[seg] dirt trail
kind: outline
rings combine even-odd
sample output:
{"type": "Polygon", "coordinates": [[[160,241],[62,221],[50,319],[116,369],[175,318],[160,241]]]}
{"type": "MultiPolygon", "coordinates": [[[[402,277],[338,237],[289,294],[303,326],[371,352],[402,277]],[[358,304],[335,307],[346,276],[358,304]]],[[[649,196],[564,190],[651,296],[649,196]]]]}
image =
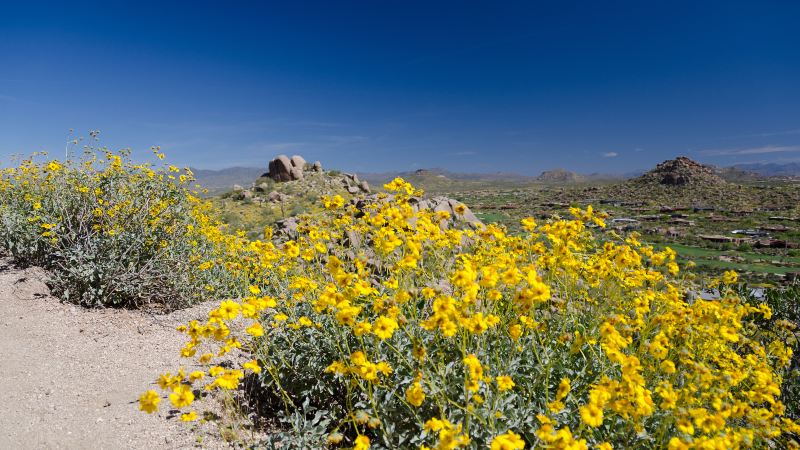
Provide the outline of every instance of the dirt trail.
{"type": "Polygon", "coordinates": [[[176,369],[177,351],[184,340],[174,329],[177,325],[206,314],[211,305],[201,305],[168,315],[151,315],[136,311],[112,310],[90,310],[62,303],[49,295],[40,269],[16,269],[7,258],[0,258],[0,394],[3,406],[0,416],[0,449],[35,448],[77,448],[108,449],[185,448],[198,446],[197,435],[202,437],[202,447],[223,448],[228,446],[214,437],[212,425],[197,425],[199,430],[193,433],[175,417],[167,419],[169,401],[162,401],[160,413],[148,415],[138,411],[138,395],[152,386],[157,373],[176,369]]]}

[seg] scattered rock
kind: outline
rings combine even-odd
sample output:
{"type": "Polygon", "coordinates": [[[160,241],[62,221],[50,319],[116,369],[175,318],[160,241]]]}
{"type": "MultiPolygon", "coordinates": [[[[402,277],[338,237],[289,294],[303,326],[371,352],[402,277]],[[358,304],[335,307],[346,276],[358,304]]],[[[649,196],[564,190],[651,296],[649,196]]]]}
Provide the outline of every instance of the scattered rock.
{"type": "Polygon", "coordinates": [[[315,161],[313,164],[312,169],[313,171],[318,172],[322,172],[322,166],[320,161],[315,161]]]}
{"type": "Polygon", "coordinates": [[[359,184],[359,188],[362,192],[366,193],[370,193],[371,192],[370,189],[368,182],[366,180],[362,180],[359,184]]]}
{"type": "Polygon", "coordinates": [[[239,190],[235,190],[234,195],[233,193],[233,198],[237,200],[252,199],[254,194],[252,190],[245,190],[241,189],[239,190]]]}
{"type": "Polygon", "coordinates": [[[282,238],[291,239],[297,237],[297,232],[299,221],[299,219],[295,217],[290,217],[285,219],[280,220],[275,223],[274,232],[278,240],[285,240],[282,238]]]}
{"type": "Polygon", "coordinates": [[[357,248],[361,246],[362,240],[361,234],[352,229],[346,229],[345,233],[347,241],[346,242],[353,248],[357,248]]]}
{"type": "MultiPolygon", "coordinates": [[[[447,212],[450,216],[450,222],[466,223],[475,228],[483,226],[483,224],[466,205],[456,200],[443,196],[431,197],[433,198],[413,197],[409,198],[409,203],[415,212],[422,210],[428,210],[436,212],[442,211],[447,212]]],[[[392,199],[393,195],[389,194],[382,198],[375,194],[359,199],[354,199],[353,202],[358,209],[364,209],[367,204],[371,203],[387,201],[392,199]]]]}
{"type": "Polygon", "coordinates": [[[276,191],[272,191],[267,195],[267,199],[268,201],[273,203],[282,202],[288,199],[290,197],[287,195],[276,191]]]}

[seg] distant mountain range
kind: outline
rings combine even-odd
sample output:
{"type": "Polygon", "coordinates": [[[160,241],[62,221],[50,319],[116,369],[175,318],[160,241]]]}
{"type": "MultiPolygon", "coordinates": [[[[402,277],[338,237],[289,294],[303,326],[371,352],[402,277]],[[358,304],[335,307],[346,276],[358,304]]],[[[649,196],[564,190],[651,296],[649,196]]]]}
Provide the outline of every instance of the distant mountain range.
{"type": "MultiPolygon", "coordinates": [[[[423,178],[428,179],[471,181],[539,182],[571,183],[589,181],[610,181],[630,179],[641,175],[646,171],[633,171],[620,174],[604,174],[600,173],[580,174],[562,169],[547,170],[536,176],[532,176],[506,172],[476,173],[463,173],[450,171],[442,168],[430,168],[411,171],[396,171],[375,173],[359,172],[358,177],[372,184],[380,184],[399,176],[411,180],[423,178]]],[[[246,187],[265,172],[265,168],[241,167],[233,167],[217,170],[192,169],[199,183],[213,193],[227,190],[236,184],[246,187]]],[[[800,177],[800,163],[787,163],[783,164],[771,163],[763,164],[754,163],[750,164],[739,164],[729,167],[715,168],[717,175],[729,181],[741,181],[764,177],[800,177]]]]}
{"type": "Polygon", "coordinates": [[[242,167],[233,167],[217,170],[197,169],[191,168],[198,183],[205,188],[211,193],[215,193],[231,189],[235,185],[249,186],[254,180],[263,174],[267,170],[264,168],[242,167]]]}
{"type": "Polygon", "coordinates": [[[544,170],[535,180],[548,183],[574,183],[587,182],[610,181],[619,181],[640,175],[642,172],[634,172],[622,174],[611,174],[594,172],[589,174],[581,174],[563,169],[544,170]]]}
{"type": "Polygon", "coordinates": [[[427,168],[413,171],[399,171],[375,173],[359,172],[358,175],[360,179],[364,179],[371,183],[382,183],[397,177],[401,177],[405,179],[424,178],[444,178],[452,180],[471,181],[530,181],[535,180],[535,177],[513,173],[504,172],[482,173],[466,173],[454,172],[440,168],[427,168]]]}
{"type": "Polygon", "coordinates": [[[800,176],[800,163],[797,162],[780,164],[776,163],[762,163],[738,164],[731,167],[750,172],[756,173],[762,176],[769,177],[795,177],[800,176]]]}

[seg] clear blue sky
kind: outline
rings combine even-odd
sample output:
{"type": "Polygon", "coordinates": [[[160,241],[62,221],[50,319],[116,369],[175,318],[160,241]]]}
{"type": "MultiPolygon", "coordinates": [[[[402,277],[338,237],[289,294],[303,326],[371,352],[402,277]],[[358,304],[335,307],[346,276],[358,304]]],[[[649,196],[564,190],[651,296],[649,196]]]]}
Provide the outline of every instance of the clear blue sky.
{"type": "Polygon", "coordinates": [[[264,166],[273,155],[298,153],[331,167],[364,171],[402,170],[438,166],[460,171],[511,171],[530,174],[558,166],[584,172],[620,172],[647,167],[682,153],[709,163],[800,160],[800,1],[724,1],[450,2],[379,1],[261,2],[252,1],[162,2],[3,2],[0,6],[0,159],[6,165],[11,154],[45,150],[61,155],[71,127],[80,135],[99,128],[104,145],[132,148],[143,158],[151,145],[161,145],[173,162],[207,169],[237,165],[264,166]]]}

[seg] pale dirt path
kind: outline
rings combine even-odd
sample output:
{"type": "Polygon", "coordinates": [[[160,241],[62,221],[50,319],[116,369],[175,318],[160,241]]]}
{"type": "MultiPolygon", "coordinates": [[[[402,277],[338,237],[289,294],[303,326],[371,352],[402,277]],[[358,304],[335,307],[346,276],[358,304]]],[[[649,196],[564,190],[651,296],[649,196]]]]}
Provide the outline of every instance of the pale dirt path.
{"type": "Polygon", "coordinates": [[[0,406],[0,449],[56,448],[99,449],[191,448],[197,446],[196,435],[203,435],[202,447],[225,448],[229,446],[215,437],[213,424],[198,425],[201,429],[195,434],[176,418],[167,419],[168,401],[162,400],[159,414],[147,415],[138,410],[138,394],[153,387],[156,376],[163,371],[174,371],[178,362],[178,351],[184,339],[173,329],[179,324],[204,315],[211,306],[206,304],[168,315],[151,315],[136,311],[114,310],[90,310],[62,303],[50,296],[39,269],[20,270],[13,267],[8,258],[0,258],[0,406]]]}

